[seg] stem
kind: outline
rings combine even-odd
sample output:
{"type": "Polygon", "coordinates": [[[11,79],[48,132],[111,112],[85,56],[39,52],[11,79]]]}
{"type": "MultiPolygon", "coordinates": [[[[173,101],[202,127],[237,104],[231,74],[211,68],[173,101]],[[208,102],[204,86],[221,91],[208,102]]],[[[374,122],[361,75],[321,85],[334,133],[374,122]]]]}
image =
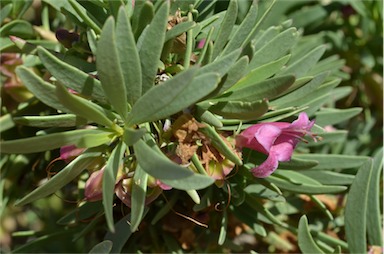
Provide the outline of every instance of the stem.
{"type": "MultiPolygon", "coordinates": [[[[187,32],[187,42],[185,55],[184,60],[184,65],[185,69],[189,68],[190,64],[190,59],[191,57],[193,44],[194,40],[193,35],[193,30],[191,29],[190,28],[187,32]]],[[[188,15],[188,21],[193,21],[193,17],[191,12],[189,12],[188,15]]]]}

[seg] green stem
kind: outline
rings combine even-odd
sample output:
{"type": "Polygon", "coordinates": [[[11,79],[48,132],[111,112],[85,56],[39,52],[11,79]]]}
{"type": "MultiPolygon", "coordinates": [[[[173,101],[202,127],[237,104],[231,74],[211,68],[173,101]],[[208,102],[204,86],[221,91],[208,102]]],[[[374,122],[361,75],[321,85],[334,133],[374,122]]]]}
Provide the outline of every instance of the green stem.
{"type": "MultiPolygon", "coordinates": [[[[193,30],[191,29],[190,28],[187,32],[187,42],[185,55],[184,60],[184,65],[185,69],[189,68],[190,64],[190,62],[192,51],[193,44],[194,40],[193,35],[193,30]]],[[[188,15],[188,21],[193,21],[193,17],[191,12],[189,12],[188,15]]]]}

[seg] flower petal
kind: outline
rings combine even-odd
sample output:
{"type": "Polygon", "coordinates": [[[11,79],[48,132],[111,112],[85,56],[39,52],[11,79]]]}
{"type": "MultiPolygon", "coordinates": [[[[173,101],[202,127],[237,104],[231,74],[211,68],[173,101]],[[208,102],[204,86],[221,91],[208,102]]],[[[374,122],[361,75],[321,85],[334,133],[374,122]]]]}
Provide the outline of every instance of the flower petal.
{"type": "Polygon", "coordinates": [[[270,175],[277,169],[278,165],[278,161],[277,157],[274,153],[270,153],[268,157],[262,164],[255,168],[251,170],[252,173],[255,177],[262,178],[268,177],[270,175]]]}
{"type": "Polygon", "coordinates": [[[282,132],[282,130],[274,125],[266,124],[261,126],[260,127],[254,135],[258,143],[262,146],[264,151],[267,153],[269,152],[275,141],[279,136],[282,132]]]}

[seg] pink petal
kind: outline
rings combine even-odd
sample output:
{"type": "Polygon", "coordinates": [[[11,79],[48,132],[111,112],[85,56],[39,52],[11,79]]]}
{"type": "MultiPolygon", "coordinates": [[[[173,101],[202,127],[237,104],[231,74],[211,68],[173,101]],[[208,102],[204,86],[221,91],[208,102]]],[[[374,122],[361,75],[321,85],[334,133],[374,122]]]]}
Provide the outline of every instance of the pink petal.
{"type": "Polygon", "coordinates": [[[278,165],[278,161],[277,157],[274,153],[270,153],[268,157],[262,164],[255,168],[251,170],[252,173],[255,177],[262,178],[268,177],[270,175],[277,169],[278,165]]]}
{"type": "Polygon", "coordinates": [[[289,161],[291,158],[295,147],[297,142],[296,140],[292,139],[283,140],[284,138],[283,136],[282,138],[278,138],[284,142],[276,142],[276,144],[271,147],[270,153],[273,153],[276,157],[278,161],[289,161]]]}
{"type": "Polygon", "coordinates": [[[257,130],[255,134],[255,138],[260,145],[262,146],[264,151],[269,152],[276,139],[277,139],[282,132],[281,129],[275,126],[268,124],[264,124],[266,125],[263,125],[257,130]]]}

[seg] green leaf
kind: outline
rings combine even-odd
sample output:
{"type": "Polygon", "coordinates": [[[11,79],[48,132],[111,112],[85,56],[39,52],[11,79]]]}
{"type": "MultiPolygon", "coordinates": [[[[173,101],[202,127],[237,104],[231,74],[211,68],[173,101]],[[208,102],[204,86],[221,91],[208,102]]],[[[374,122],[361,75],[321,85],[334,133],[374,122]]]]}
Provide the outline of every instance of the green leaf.
{"type": "Polygon", "coordinates": [[[90,250],[89,254],[98,253],[110,253],[112,249],[113,244],[112,241],[108,240],[105,240],[97,244],[90,250]]]}
{"type": "Polygon", "coordinates": [[[311,153],[313,154],[297,154],[296,153],[295,158],[307,160],[313,160],[318,162],[318,165],[313,167],[311,170],[318,170],[339,169],[343,169],[354,168],[359,167],[369,159],[369,157],[363,156],[342,155],[332,154],[317,154],[311,153]]]}
{"type": "MultiPolygon", "coordinates": [[[[69,127],[76,126],[76,125],[78,121],[79,120],[77,116],[73,114],[60,114],[60,115],[38,116],[26,116],[14,117],[13,120],[16,123],[23,125],[43,128],[52,127],[69,127]]],[[[3,124],[0,125],[3,127],[3,124]]]]}
{"type": "Polygon", "coordinates": [[[311,81],[307,83],[303,86],[295,90],[288,94],[274,100],[270,102],[270,106],[275,107],[281,108],[291,106],[297,106],[298,104],[296,101],[300,98],[306,98],[307,95],[317,89],[323,82],[327,76],[327,73],[323,73],[314,77],[311,81]]]}
{"type": "Polygon", "coordinates": [[[2,132],[10,129],[14,127],[15,126],[15,122],[18,123],[12,118],[11,114],[7,113],[9,114],[7,114],[0,116],[0,132],[2,132]]]}
{"type": "Polygon", "coordinates": [[[315,113],[316,117],[316,124],[321,125],[319,126],[333,125],[347,120],[359,114],[362,110],[362,108],[357,108],[341,109],[337,109],[331,108],[333,109],[324,109],[315,113]]]}
{"type": "Polygon", "coordinates": [[[231,33],[236,21],[238,10],[237,0],[230,0],[229,5],[227,9],[223,20],[218,31],[218,33],[215,39],[214,40],[215,42],[213,52],[213,59],[215,59],[220,53],[226,44],[231,33]]]}
{"type": "Polygon", "coordinates": [[[380,198],[380,192],[381,188],[380,184],[382,180],[381,175],[383,168],[383,148],[380,148],[375,154],[373,159],[372,174],[369,184],[367,210],[366,216],[367,224],[367,229],[368,241],[370,245],[382,246],[383,242],[382,233],[382,226],[380,198]]]}
{"type": "Polygon", "coordinates": [[[81,4],[74,0],[70,0],[66,1],[68,2],[78,16],[84,21],[85,25],[90,27],[98,34],[100,34],[101,30],[99,26],[95,21],[96,21],[95,17],[92,16],[81,4]]]}
{"type": "Polygon", "coordinates": [[[123,248],[125,244],[132,234],[131,228],[129,224],[130,218],[130,214],[129,214],[125,216],[115,224],[115,232],[109,232],[105,235],[104,240],[111,240],[113,243],[111,253],[121,253],[123,248]]]}
{"type": "Polygon", "coordinates": [[[213,114],[209,111],[204,109],[198,105],[196,105],[196,111],[194,115],[195,118],[199,121],[204,122],[213,126],[219,128],[223,127],[223,125],[219,118],[213,114]]]}
{"type": "Polygon", "coordinates": [[[260,100],[253,102],[231,101],[218,102],[217,104],[209,108],[210,111],[214,113],[222,116],[226,118],[238,119],[245,120],[252,120],[256,119],[261,116],[268,111],[268,104],[266,100],[260,100]]]}
{"type": "Polygon", "coordinates": [[[135,174],[134,175],[131,193],[131,231],[133,232],[137,230],[139,225],[143,218],[145,205],[146,196],[147,190],[147,186],[148,174],[139,166],[137,166],[135,170],[135,174]]]}
{"type": "Polygon", "coordinates": [[[287,55],[275,61],[270,62],[266,64],[256,68],[249,73],[232,87],[230,90],[234,90],[245,87],[264,80],[272,76],[286,64],[290,57],[290,55],[287,55]]]}
{"type": "Polygon", "coordinates": [[[55,86],[43,80],[38,76],[30,70],[23,66],[16,67],[16,73],[23,83],[28,89],[30,91],[41,101],[47,105],[56,109],[60,110],[64,112],[70,112],[70,110],[65,107],[58,99],[55,95],[55,90],[56,90],[55,86]]]}
{"type": "Polygon", "coordinates": [[[228,218],[227,211],[225,208],[222,213],[223,213],[222,219],[221,221],[220,232],[218,240],[218,244],[221,245],[223,245],[226,239],[227,233],[228,218]]]}
{"type": "Polygon", "coordinates": [[[96,129],[84,129],[82,130],[76,130],[63,132],[44,135],[27,138],[5,141],[0,141],[0,148],[2,153],[8,153],[21,154],[34,153],[52,150],[63,146],[76,144],[80,143],[90,135],[96,134],[100,134],[113,135],[113,133],[100,130],[96,129]]]}
{"type": "Polygon", "coordinates": [[[296,42],[298,38],[298,33],[296,28],[291,28],[284,31],[275,37],[261,48],[257,50],[252,58],[251,62],[249,63],[248,70],[250,71],[258,67],[280,58],[285,55],[296,42]]]}
{"type": "Polygon", "coordinates": [[[252,102],[257,100],[266,99],[271,99],[277,96],[284,91],[293,84],[295,80],[294,76],[289,75],[287,76],[273,78],[260,82],[256,82],[245,87],[234,90],[229,91],[225,93],[222,96],[209,100],[213,102],[218,101],[235,101],[252,102]]]}
{"type": "Polygon", "coordinates": [[[348,196],[345,209],[345,231],[350,253],[364,253],[367,251],[366,224],[367,226],[366,219],[367,213],[368,195],[369,185],[372,172],[372,160],[370,159],[360,167],[354,181],[351,186],[348,196]]]}
{"type": "Polygon", "coordinates": [[[175,38],[180,35],[195,27],[196,25],[197,24],[193,21],[187,21],[178,24],[171,29],[166,32],[165,37],[165,42],[169,41],[171,39],[175,38]]]}
{"type": "Polygon", "coordinates": [[[303,254],[304,253],[324,253],[316,244],[311,235],[310,232],[307,219],[305,215],[303,215],[300,219],[298,229],[298,243],[299,247],[303,254]]]}
{"type": "Polygon", "coordinates": [[[218,74],[209,73],[193,78],[196,72],[196,68],[191,68],[186,71],[179,74],[163,83],[152,88],[136,102],[131,111],[129,122],[129,125],[137,124],[145,122],[154,121],[168,117],[190,106],[215,89],[219,80],[218,74]]]}
{"type": "MultiPolygon", "coordinates": [[[[90,101],[83,98],[79,96],[69,93],[65,87],[60,84],[57,84],[56,89],[56,95],[61,103],[65,106],[73,113],[95,122],[101,125],[106,126],[111,128],[118,127],[107,117],[108,113],[107,110],[90,101]]],[[[113,115],[110,112],[109,115],[113,115]]]]}
{"type": "Polygon", "coordinates": [[[100,152],[93,152],[87,151],[72,161],[64,168],[58,172],[58,173],[45,183],[34,190],[21,199],[16,202],[15,205],[22,206],[29,203],[52,194],[63,187],[74,179],[85,169],[94,162],[95,158],[100,156],[100,152]]]}
{"type": "Polygon", "coordinates": [[[121,68],[117,46],[118,41],[116,40],[115,33],[114,18],[109,17],[103,27],[97,47],[97,58],[96,65],[101,83],[106,96],[113,107],[125,121],[126,120],[128,113],[127,93],[121,68]]]}
{"type": "Polygon", "coordinates": [[[145,172],[154,177],[160,180],[164,183],[174,188],[183,190],[202,189],[207,187],[213,183],[215,179],[205,176],[196,174],[191,171],[172,162],[158,149],[156,145],[152,145],[152,148],[142,140],[140,140],[134,144],[134,150],[139,164],[145,172]]]}
{"type": "Polygon", "coordinates": [[[141,95],[142,91],[141,68],[140,60],[134,37],[130,23],[128,15],[123,6],[121,6],[119,12],[118,17],[116,23],[116,44],[118,53],[118,57],[120,61],[120,65],[128,98],[128,102],[133,105],[141,95]]]}
{"type": "Polygon", "coordinates": [[[285,75],[290,74],[295,75],[296,78],[299,78],[305,75],[310,70],[314,67],[324,53],[326,48],[324,45],[320,45],[322,46],[317,47],[307,54],[302,58],[291,64],[277,75],[285,75]]]}
{"type": "Polygon", "coordinates": [[[218,87],[213,93],[216,95],[220,95],[226,91],[234,85],[244,76],[249,60],[248,56],[242,56],[236,63],[232,65],[230,69],[228,70],[226,78],[222,80],[218,87]]]}
{"type": "Polygon", "coordinates": [[[125,151],[126,146],[123,142],[119,142],[112,152],[108,160],[104,170],[103,176],[102,187],[103,205],[108,228],[113,234],[115,231],[113,219],[113,200],[115,188],[116,181],[116,177],[119,169],[122,165],[123,161],[123,155],[125,151]]]}
{"type": "Polygon", "coordinates": [[[138,1],[135,5],[134,10],[134,14],[138,13],[138,11],[140,11],[139,15],[134,15],[133,22],[133,24],[132,24],[136,40],[141,35],[145,28],[149,25],[152,20],[154,16],[154,8],[152,2],[148,1],[138,1]],[[140,5],[142,5],[141,7],[140,9],[140,5]]]}
{"type": "Polygon", "coordinates": [[[351,185],[355,177],[354,175],[338,173],[336,172],[329,171],[309,170],[305,170],[300,172],[304,175],[305,175],[314,179],[322,184],[329,185],[351,185]]]}
{"type": "Polygon", "coordinates": [[[131,146],[141,139],[141,138],[147,131],[145,128],[135,129],[129,127],[125,127],[124,130],[123,138],[123,142],[128,146],[131,146]]]}
{"type": "Polygon", "coordinates": [[[224,141],[224,137],[222,137],[218,134],[214,128],[208,125],[204,126],[206,127],[200,129],[200,131],[204,133],[211,141],[211,144],[226,158],[230,160],[236,164],[237,165],[241,166],[243,163],[241,159],[239,157],[234,151],[235,149],[227,146],[231,144],[224,141]]]}
{"type": "Polygon", "coordinates": [[[142,41],[142,45],[139,51],[140,61],[141,59],[142,79],[142,93],[145,94],[149,89],[153,87],[155,77],[157,73],[158,66],[158,62],[160,58],[165,38],[165,34],[166,28],[169,9],[168,1],[164,1],[146,30],[145,36],[142,41]]]}
{"type": "Polygon", "coordinates": [[[70,64],[66,63],[55,56],[47,50],[41,47],[37,47],[37,52],[40,59],[44,65],[48,70],[57,80],[68,88],[72,89],[86,96],[90,96],[102,102],[105,101],[105,96],[100,81],[75,67],[70,64]]]}
{"type": "Polygon", "coordinates": [[[11,36],[15,36],[23,38],[28,39],[35,37],[35,32],[33,28],[32,24],[24,20],[13,20],[8,23],[3,25],[0,29],[0,37],[4,38],[5,37],[11,36]]]}
{"type": "Polygon", "coordinates": [[[257,4],[254,2],[250,7],[250,8],[245,18],[244,18],[242,22],[237,28],[236,32],[234,33],[222,52],[221,55],[225,55],[239,48],[244,48],[249,41],[247,40],[246,40],[249,35],[254,27],[256,23],[258,14],[257,16],[258,11],[257,4]]]}
{"type": "Polygon", "coordinates": [[[315,184],[306,184],[292,183],[272,175],[267,178],[267,181],[269,181],[274,184],[279,188],[285,190],[295,193],[302,194],[318,194],[335,193],[339,193],[344,191],[348,188],[344,186],[322,185],[319,183],[320,184],[313,185],[315,184]]]}
{"type": "Polygon", "coordinates": [[[202,75],[203,74],[213,72],[220,74],[220,77],[223,77],[233,65],[235,63],[241,52],[241,49],[238,49],[222,57],[217,58],[215,61],[202,67],[202,68],[198,69],[196,76],[202,75]]]}
{"type": "MultiPolygon", "coordinates": [[[[280,162],[279,164],[279,168],[294,170],[300,170],[313,168],[319,164],[316,160],[307,160],[298,158],[296,157],[298,156],[294,155],[289,162],[280,162]]],[[[301,171],[300,173],[302,173],[301,171]]]]}
{"type": "Polygon", "coordinates": [[[11,13],[13,5],[11,4],[13,3],[8,3],[10,4],[3,5],[0,11],[0,23],[3,23],[4,19],[7,18],[10,13],[11,13]]]}

